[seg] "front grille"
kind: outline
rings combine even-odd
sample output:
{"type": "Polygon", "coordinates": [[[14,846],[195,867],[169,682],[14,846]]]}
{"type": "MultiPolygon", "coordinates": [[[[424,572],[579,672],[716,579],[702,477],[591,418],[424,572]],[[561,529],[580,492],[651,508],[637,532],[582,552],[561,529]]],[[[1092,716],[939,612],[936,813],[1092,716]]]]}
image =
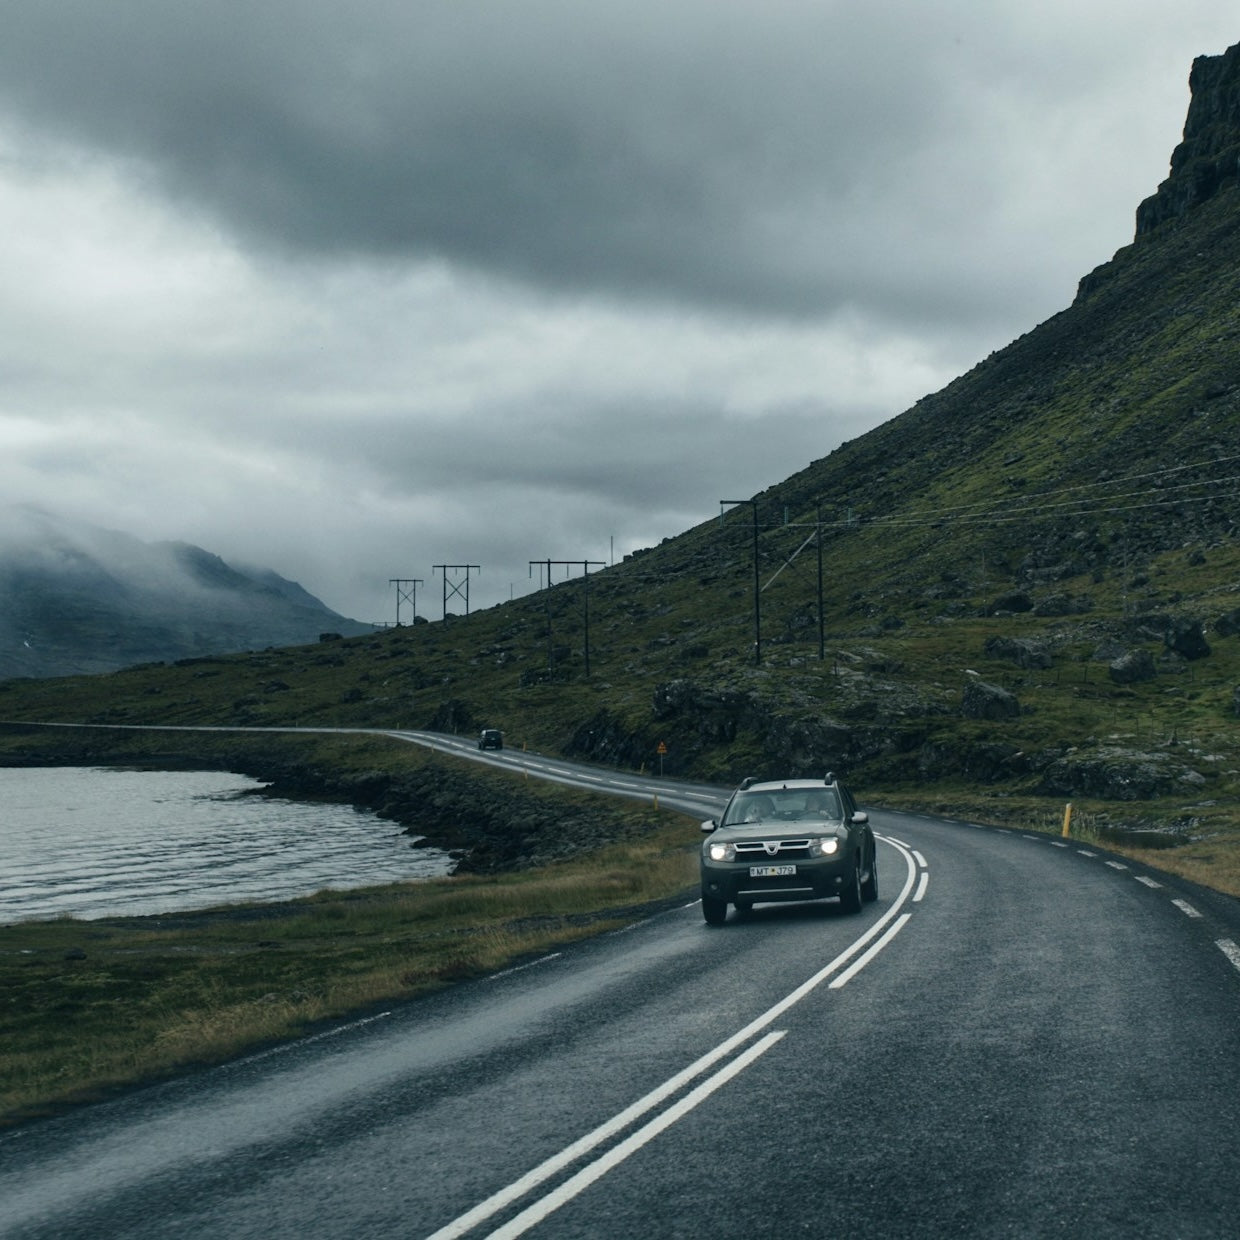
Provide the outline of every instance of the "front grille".
{"type": "Polygon", "coordinates": [[[788,860],[800,857],[808,858],[811,841],[807,838],[770,841],[746,841],[735,843],[737,858],[751,861],[764,857],[777,858],[788,860]]]}

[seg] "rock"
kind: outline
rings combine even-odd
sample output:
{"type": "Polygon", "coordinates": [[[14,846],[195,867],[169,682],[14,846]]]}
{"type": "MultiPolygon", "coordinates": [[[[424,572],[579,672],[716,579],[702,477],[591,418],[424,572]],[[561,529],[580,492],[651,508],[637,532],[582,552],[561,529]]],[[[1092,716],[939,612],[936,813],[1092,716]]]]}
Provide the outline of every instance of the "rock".
{"type": "Polygon", "coordinates": [[[1052,763],[1044,772],[1037,792],[1044,795],[1093,797],[1106,800],[1130,801],[1149,799],[1189,787],[1197,788],[1206,781],[1202,775],[1164,753],[1152,754],[1109,747],[1092,754],[1066,756],[1052,763]]]}
{"type": "Polygon", "coordinates": [[[1203,621],[1199,619],[1186,617],[1178,617],[1171,620],[1165,630],[1163,640],[1167,649],[1189,660],[1193,660],[1209,656],[1211,649],[1205,638],[1203,621]]]}
{"type": "Polygon", "coordinates": [[[962,695],[961,712],[966,718],[997,721],[1019,717],[1021,709],[1018,699],[1006,689],[983,681],[979,678],[971,678],[966,684],[962,695]]]}
{"type": "Polygon", "coordinates": [[[1240,607],[1224,613],[1215,620],[1213,627],[1215,632],[1220,636],[1233,636],[1240,632],[1240,607]]]}
{"type": "Polygon", "coordinates": [[[1025,669],[1046,669],[1051,667],[1053,662],[1051,655],[1042,643],[1033,639],[996,636],[986,640],[983,651],[988,657],[1008,660],[1025,669]]]}
{"type": "Polygon", "coordinates": [[[1114,683],[1122,685],[1137,683],[1154,679],[1157,673],[1153,656],[1145,648],[1137,648],[1126,652],[1115,658],[1109,664],[1109,675],[1114,683]]]}
{"type": "Polygon", "coordinates": [[[1136,217],[1136,235],[1142,236],[1183,215],[1227,187],[1236,185],[1240,164],[1240,44],[1217,56],[1198,56],[1193,62],[1189,79],[1191,98],[1181,143],[1173,150],[1169,177],[1160,186],[1156,194],[1139,204],[1136,217]]]}
{"type": "Polygon", "coordinates": [[[1022,591],[1011,591],[1000,596],[987,605],[985,614],[991,615],[1028,613],[1033,610],[1034,604],[1030,596],[1022,591]]]}

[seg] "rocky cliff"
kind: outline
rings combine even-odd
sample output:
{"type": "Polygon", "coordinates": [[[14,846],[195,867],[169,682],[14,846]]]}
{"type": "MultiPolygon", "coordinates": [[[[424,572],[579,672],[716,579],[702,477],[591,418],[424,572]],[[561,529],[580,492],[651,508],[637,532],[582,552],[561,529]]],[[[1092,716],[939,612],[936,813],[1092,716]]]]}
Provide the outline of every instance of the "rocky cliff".
{"type": "Polygon", "coordinates": [[[1139,238],[1181,217],[1222,190],[1240,184],[1240,43],[1218,56],[1199,56],[1193,63],[1189,79],[1191,99],[1181,142],[1171,156],[1170,174],[1154,194],[1138,206],[1135,231],[1139,238]]]}

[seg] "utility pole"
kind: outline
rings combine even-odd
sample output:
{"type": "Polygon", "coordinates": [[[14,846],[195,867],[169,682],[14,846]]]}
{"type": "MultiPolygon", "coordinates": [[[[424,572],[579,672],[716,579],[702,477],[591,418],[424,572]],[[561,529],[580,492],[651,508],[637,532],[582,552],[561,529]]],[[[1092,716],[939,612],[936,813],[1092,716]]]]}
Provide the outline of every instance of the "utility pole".
{"type": "Polygon", "coordinates": [[[555,560],[548,558],[544,560],[529,560],[531,577],[533,565],[546,566],[548,595],[546,604],[548,640],[548,671],[552,670],[553,660],[552,655],[551,618],[550,599],[551,571],[553,565],[569,568],[580,565],[583,570],[584,662],[586,679],[590,678],[590,665],[588,583],[589,566],[606,567],[606,562],[583,560],[579,561],[555,560]]]}
{"type": "MultiPolygon", "coordinates": [[[[757,500],[719,500],[720,504],[734,506],[747,505],[751,507],[752,513],[753,547],[754,601],[754,625],[755,637],[754,642],[755,664],[761,664],[760,595],[760,583],[758,553],[758,521],[757,500]]],[[[721,511],[721,521],[724,515],[721,511]]]]}
{"type": "Polygon", "coordinates": [[[446,624],[447,616],[447,604],[450,597],[455,596],[462,598],[465,606],[465,615],[469,616],[469,591],[470,573],[475,572],[480,572],[480,566],[470,564],[456,565],[439,564],[433,566],[433,571],[443,571],[443,619],[446,624]],[[459,581],[449,581],[448,575],[449,571],[455,572],[464,571],[465,575],[463,582],[459,581]]]}
{"type": "Polygon", "coordinates": [[[403,601],[409,603],[412,617],[411,623],[416,623],[416,590],[418,585],[423,584],[422,579],[389,579],[389,583],[396,588],[396,616],[395,623],[396,627],[401,627],[401,605],[403,601]]]}
{"type": "Polygon", "coordinates": [[[823,559],[821,505],[816,508],[817,580],[817,599],[818,621],[819,655],[820,663],[825,660],[824,602],[823,587],[823,559]]]}

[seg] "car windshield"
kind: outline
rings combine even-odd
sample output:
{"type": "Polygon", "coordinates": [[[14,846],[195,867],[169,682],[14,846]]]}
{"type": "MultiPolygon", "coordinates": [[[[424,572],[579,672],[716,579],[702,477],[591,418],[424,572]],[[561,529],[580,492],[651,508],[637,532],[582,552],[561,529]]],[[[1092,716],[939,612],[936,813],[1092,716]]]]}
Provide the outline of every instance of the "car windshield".
{"type": "Polygon", "coordinates": [[[817,820],[841,818],[839,799],[835,789],[826,787],[811,787],[745,791],[737,794],[730,805],[722,825],[729,826],[751,822],[790,821],[807,818],[817,820]]]}

